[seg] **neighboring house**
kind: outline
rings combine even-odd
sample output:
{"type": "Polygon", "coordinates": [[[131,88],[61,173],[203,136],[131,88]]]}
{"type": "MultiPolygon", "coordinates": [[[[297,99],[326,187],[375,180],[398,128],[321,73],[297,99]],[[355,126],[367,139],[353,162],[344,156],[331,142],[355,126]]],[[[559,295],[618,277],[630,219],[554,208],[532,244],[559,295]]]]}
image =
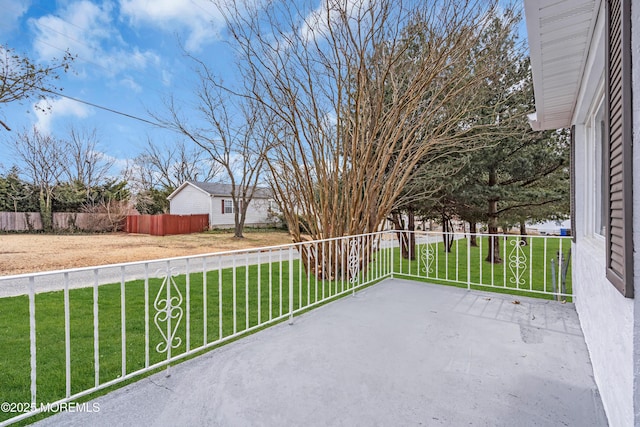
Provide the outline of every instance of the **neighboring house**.
{"type": "Polygon", "coordinates": [[[548,221],[541,222],[535,223],[529,223],[526,225],[527,231],[535,234],[535,231],[541,235],[566,235],[571,229],[571,220],[557,220],[555,221],[551,220],[548,221]]]}
{"type": "MultiPolygon", "coordinates": [[[[234,207],[232,199],[232,186],[228,184],[186,181],[167,197],[170,203],[170,213],[179,215],[198,214],[209,214],[209,228],[228,228],[234,226],[234,207]]],[[[245,225],[258,227],[271,225],[274,221],[271,213],[277,210],[273,199],[269,190],[265,188],[256,188],[253,198],[249,203],[245,225]]]]}
{"type": "MultiPolygon", "coordinates": [[[[611,426],[640,425],[640,256],[634,248],[640,248],[640,135],[640,24],[640,0],[525,0],[525,6],[535,93],[536,113],[530,116],[532,127],[539,130],[572,126],[572,179],[573,281],[576,306],[593,366],[595,379],[611,426]],[[631,151],[635,138],[636,149],[631,151]]],[[[572,357],[567,353],[558,357],[572,357]]]]}

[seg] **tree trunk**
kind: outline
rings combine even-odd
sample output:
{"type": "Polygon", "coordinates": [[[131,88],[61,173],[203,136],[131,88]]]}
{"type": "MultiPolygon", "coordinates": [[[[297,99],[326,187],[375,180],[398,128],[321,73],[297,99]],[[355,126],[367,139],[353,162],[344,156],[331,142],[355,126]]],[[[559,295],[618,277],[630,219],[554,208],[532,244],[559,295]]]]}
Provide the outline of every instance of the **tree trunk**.
{"type": "Polygon", "coordinates": [[[527,241],[527,235],[526,224],[524,220],[521,220],[520,223],[521,246],[525,246],[528,244],[527,241]]]}
{"type": "MultiPolygon", "coordinates": [[[[498,232],[498,214],[497,210],[498,204],[498,198],[490,198],[488,202],[488,227],[489,239],[488,251],[486,261],[495,264],[502,263],[502,259],[500,257],[500,249],[499,238],[495,236],[498,232]]],[[[491,170],[489,174],[489,186],[492,187],[497,184],[497,178],[495,170],[491,170]]]]}
{"type": "Polygon", "coordinates": [[[415,214],[413,210],[409,209],[407,213],[408,217],[407,226],[409,232],[408,235],[408,239],[406,239],[407,246],[406,251],[406,256],[403,248],[403,256],[405,259],[414,260],[416,259],[416,249],[415,226],[415,214]]]}
{"type": "Polygon", "coordinates": [[[243,234],[244,224],[246,216],[246,207],[242,205],[246,203],[241,203],[235,199],[233,199],[234,209],[234,238],[244,238],[243,234]]]}
{"type": "Polygon", "coordinates": [[[407,228],[405,231],[404,223],[402,219],[401,213],[392,213],[391,220],[394,226],[401,250],[401,256],[405,259],[409,259],[413,260],[416,258],[415,237],[415,233],[406,231],[415,231],[415,213],[410,209],[407,214],[407,228]]]}
{"type": "Polygon", "coordinates": [[[497,213],[497,200],[490,200],[489,203],[488,228],[489,237],[488,238],[489,243],[487,256],[486,259],[487,262],[491,262],[495,264],[502,263],[502,260],[500,256],[500,250],[499,237],[495,236],[498,234],[497,213]]]}
{"type": "Polygon", "coordinates": [[[449,239],[448,232],[448,224],[445,213],[443,211],[441,214],[442,231],[443,243],[446,252],[448,245],[448,237],[449,239]]]}
{"type": "Polygon", "coordinates": [[[40,196],[39,205],[42,223],[43,229],[46,232],[53,232],[53,222],[51,204],[51,196],[44,190],[40,190],[40,196]]]}
{"type": "Polygon", "coordinates": [[[406,237],[404,231],[404,226],[401,215],[400,213],[393,212],[391,215],[391,220],[396,231],[396,235],[401,249],[401,253],[404,258],[405,239],[406,237]]]}
{"type": "Polygon", "coordinates": [[[447,216],[443,211],[442,216],[442,224],[443,238],[444,248],[446,252],[450,253],[453,241],[451,234],[450,234],[453,229],[451,222],[447,216]]]}
{"type": "Polygon", "coordinates": [[[477,231],[477,225],[475,221],[471,222],[469,222],[470,238],[470,246],[474,247],[478,247],[477,240],[477,235],[476,237],[477,231]]]}

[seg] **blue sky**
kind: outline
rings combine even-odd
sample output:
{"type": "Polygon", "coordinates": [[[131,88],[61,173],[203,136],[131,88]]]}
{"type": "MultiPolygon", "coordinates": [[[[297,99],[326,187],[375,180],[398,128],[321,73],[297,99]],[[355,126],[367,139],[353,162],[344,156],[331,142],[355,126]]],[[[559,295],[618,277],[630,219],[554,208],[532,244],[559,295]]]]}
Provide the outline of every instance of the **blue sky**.
{"type": "MultiPolygon", "coordinates": [[[[112,0],[102,1],[80,0],[0,0],[0,42],[37,61],[47,62],[54,57],[61,58],[67,49],[76,57],[71,70],[57,82],[65,95],[145,119],[153,120],[147,111],[162,113],[163,100],[172,95],[188,109],[191,93],[196,84],[191,63],[180,46],[208,62],[212,70],[228,81],[233,79],[232,70],[233,59],[223,39],[222,18],[209,0],[112,0]]],[[[7,168],[14,163],[3,142],[25,129],[35,126],[60,138],[67,136],[70,125],[99,132],[100,150],[117,160],[116,166],[123,167],[127,159],[134,157],[143,149],[149,139],[158,143],[169,143],[181,138],[173,132],[65,98],[53,97],[46,100],[51,109],[47,114],[34,109],[35,100],[1,106],[0,117],[13,128],[12,132],[0,131],[0,166],[7,168]]]]}
{"type": "MultiPolygon", "coordinates": [[[[65,95],[149,120],[148,110],[162,112],[162,100],[172,95],[188,104],[189,94],[195,84],[190,64],[180,45],[193,54],[207,58],[215,70],[223,75],[228,71],[232,59],[221,37],[221,17],[208,0],[117,0],[109,1],[69,0],[0,0],[0,42],[37,61],[45,62],[54,57],[61,58],[67,49],[76,57],[71,70],[57,82],[65,95]]],[[[147,137],[160,142],[170,142],[179,137],[172,132],[71,100],[52,96],[47,101],[51,108],[50,113],[42,113],[33,108],[36,100],[1,106],[0,115],[13,128],[13,132],[0,132],[0,142],[31,126],[35,126],[56,136],[65,137],[70,125],[97,130],[100,137],[102,152],[122,161],[134,156],[145,146],[147,137]]],[[[5,147],[0,146],[0,164],[7,168],[12,162],[5,147]]]]}

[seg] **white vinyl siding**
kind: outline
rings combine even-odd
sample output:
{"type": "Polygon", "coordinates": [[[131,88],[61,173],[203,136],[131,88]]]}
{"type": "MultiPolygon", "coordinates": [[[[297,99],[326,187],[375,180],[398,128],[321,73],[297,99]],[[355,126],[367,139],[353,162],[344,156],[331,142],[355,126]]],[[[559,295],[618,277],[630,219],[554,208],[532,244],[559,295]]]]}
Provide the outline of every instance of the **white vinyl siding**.
{"type": "Polygon", "coordinates": [[[209,196],[201,190],[191,186],[186,186],[170,200],[170,213],[178,215],[199,214],[210,214],[210,209],[209,196]]]}
{"type": "MultiPolygon", "coordinates": [[[[213,208],[210,217],[210,227],[215,228],[225,228],[234,226],[234,217],[231,196],[216,196],[211,199],[213,208]],[[225,213],[223,214],[221,208],[224,199],[225,206],[225,213]],[[230,212],[226,211],[230,203],[231,207],[230,212]]],[[[260,226],[265,225],[268,221],[268,213],[269,199],[254,198],[250,203],[247,210],[247,217],[245,222],[245,226],[260,226]]]]}
{"type": "MultiPolygon", "coordinates": [[[[183,215],[194,214],[209,214],[209,220],[210,228],[229,228],[234,226],[234,216],[233,202],[230,195],[213,195],[202,189],[189,183],[180,188],[172,194],[170,201],[170,213],[183,215]]],[[[271,199],[260,197],[255,197],[250,203],[247,210],[246,226],[263,226],[269,224],[269,207],[273,205],[275,206],[275,202],[271,199]]]]}

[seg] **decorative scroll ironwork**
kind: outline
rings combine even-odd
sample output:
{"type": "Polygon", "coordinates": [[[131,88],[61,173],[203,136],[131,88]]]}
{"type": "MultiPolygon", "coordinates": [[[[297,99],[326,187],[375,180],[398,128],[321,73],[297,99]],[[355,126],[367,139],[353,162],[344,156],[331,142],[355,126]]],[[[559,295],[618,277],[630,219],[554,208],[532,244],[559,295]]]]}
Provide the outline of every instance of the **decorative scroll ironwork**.
{"type": "Polygon", "coordinates": [[[349,279],[350,283],[354,284],[358,280],[357,276],[358,276],[360,260],[359,253],[359,245],[357,239],[351,239],[349,243],[349,259],[348,263],[349,273],[349,279]]]}
{"type": "Polygon", "coordinates": [[[428,243],[424,245],[420,255],[422,263],[422,271],[428,275],[434,273],[433,265],[435,258],[435,251],[432,245],[428,243]]]}
{"type": "Polygon", "coordinates": [[[518,239],[514,239],[509,243],[513,247],[508,257],[509,267],[512,275],[509,279],[510,283],[514,284],[518,287],[525,284],[525,273],[527,269],[527,257],[522,247],[526,245],[526,242],[518,239]]]}
{"type": "Polygon", "coordinates": [[[165,353],[171,348],[176,348],[180,346],[182,342],[181,338],[176,336],[177,329],[182,319],[184,311],[182,307],[183,297],[173,277],[174,273],[173,269],[166,269],[164,273],[163,281],[154,301],[154,307],[156,311],[154,318],[154,323],[162,336],[163,340],[157,344],[156,349],[157,353],[165,353]]]}

